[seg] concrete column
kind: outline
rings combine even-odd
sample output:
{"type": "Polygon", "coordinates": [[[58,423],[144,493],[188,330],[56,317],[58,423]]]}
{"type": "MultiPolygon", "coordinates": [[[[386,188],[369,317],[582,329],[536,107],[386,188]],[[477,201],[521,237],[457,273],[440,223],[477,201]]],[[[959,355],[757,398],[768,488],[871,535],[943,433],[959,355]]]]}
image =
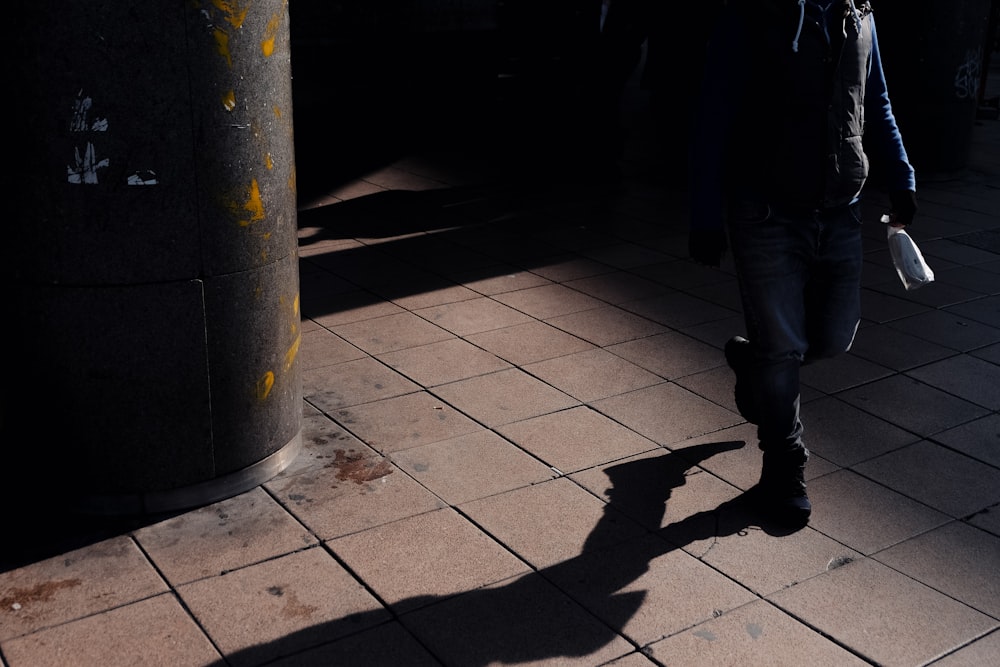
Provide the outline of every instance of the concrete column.
{"type": "Polygon", "coordinates": [[[18,7],[13,53],[20,59],[14,91],[19,152],[13,161],[16,214],[9,222],[4,281],[11,289],[6,328],[12,345],[0,428],[7,487],[49,494],[67,509],[112,514],[143,514],[196,506],[234,495],[264,482],[289,464],[301,443],[300,335],[288,0],[203,0],[81,3],[35,0],[18,7]]]}

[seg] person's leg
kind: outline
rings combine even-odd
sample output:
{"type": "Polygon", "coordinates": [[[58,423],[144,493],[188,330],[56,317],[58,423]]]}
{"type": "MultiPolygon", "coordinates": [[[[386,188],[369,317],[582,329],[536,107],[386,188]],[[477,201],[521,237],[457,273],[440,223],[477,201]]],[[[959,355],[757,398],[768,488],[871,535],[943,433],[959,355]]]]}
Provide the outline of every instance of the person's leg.
{"type": "Polygon", "coordinates": [[[752,400],[751,412],[757,424],[760,449],[764,452],[760,489],[782,518],[794,521],[807,519],[811,509],[805,492],[804,467],[808,454],[801,437],[803,430],[799,412],[799,368],[809,348],[806,321],[806,296],[808,279],[819,232],[816,220],[776,216],[765,206],[735,206],[730,215],[729,234],[741,292],[749,341],[743,350],[750,363],[741,370],[737,370],[738,383],[744,383],[744,409],[748,395],[752,400]]]}
{"type": "Polygon", "coordinates": [[[811,221],[777,216],[765,205],[733,208],[730,217],[729,234],[742,300],[749,342],[748,346],[751,370],[748,376],[753,389],[762,449],[786,449],[800,444],[801,425],[798,417],[799,367],[808,349],[805,297],[813,248],[810,238],[811,221]]]}
{"type": "Polygon", "coordinates": [[[809,281],[806,287],[806,322],[809,345],[805,362],[832,357],[849,350],[853,342],[860,319],[860,289],[862,265],[862,243],[860,209],[856,205],[821,218],[820,240],[809,281]]]}

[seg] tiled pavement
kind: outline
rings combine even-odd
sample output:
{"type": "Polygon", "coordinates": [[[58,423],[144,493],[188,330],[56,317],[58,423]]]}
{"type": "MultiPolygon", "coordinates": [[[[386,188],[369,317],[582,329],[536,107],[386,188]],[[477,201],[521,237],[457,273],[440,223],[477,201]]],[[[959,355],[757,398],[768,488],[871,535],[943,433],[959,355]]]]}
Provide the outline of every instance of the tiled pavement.
{"type": "MultiPolygon", "coordinates": [[[[978,123],[970,167],[958,176],[920,182],[920,221],[912,231],[938,277],[934,284],[907,294],[892,271],[880,225],[868,223],[863,325],[851,354],[804,370],[804,411],[814,515],[808,527],[790,534],[762,524],[738,502],[760,470],[753,430],[736,414],[721,346],[741,325],[731,266],[709,270],[685,260],[684,196],[658,182],[655,160],[632,150],[619,187],[496,180],[465,157],[411,154],[304,204],[300,219],[305,449],[288,470],[251,492],[171,518],[104,534],[0,572],[0,664],[10,667],[113,665],[604,665],[996,665],[1000,657],[1000,120],[978,123]]],[[[878,219],[878,194],[868,198],[869,220],[878,219]]]]}

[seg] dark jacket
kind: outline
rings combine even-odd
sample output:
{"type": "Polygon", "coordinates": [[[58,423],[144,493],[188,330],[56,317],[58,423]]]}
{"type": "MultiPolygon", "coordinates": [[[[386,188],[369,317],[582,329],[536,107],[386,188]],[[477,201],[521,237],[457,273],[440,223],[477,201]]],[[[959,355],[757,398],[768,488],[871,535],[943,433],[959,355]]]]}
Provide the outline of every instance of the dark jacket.
{"type": "Polygon", "coordinates": [[[693,229],[705,230],[722,228],[724,199],[744,199],[792,209],[819,209],[843,207],[858,199],[870,171],[865,145],[884,162],[889,188],[915,191],[915,179],[888,98],[873,17],[867,1],[832,0],[826,14],[811,0],[801,5],[795,0],[730,0],[709,44],[692,156],[693,229]]]}

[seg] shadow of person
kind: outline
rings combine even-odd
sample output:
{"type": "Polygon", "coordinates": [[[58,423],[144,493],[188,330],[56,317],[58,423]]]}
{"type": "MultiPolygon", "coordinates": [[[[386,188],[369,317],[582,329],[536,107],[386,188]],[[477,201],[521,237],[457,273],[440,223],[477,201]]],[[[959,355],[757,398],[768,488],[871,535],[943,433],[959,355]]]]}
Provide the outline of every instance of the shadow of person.
{"type": "MultiPolygon", "coordinates": [[[[632,460],[604,469],[611,484],[602,516],[590,533],[577,557],[480,589],[453,596],[417,596],[388,604],[392,615],[384,609],[330,621],[227,656],[230,665],[254,665],[299,651],[280,665],[362,665],[376,667],[402,664],[392,645],[367,643],[364,653],[345,650],[345,644],[334,640],[386,623],[394,616],[420,643],[409,637],[406,651],[416,646],[426,663],[413,653],[404,664],[453,664],[465,667],[525,663],[560,657],[578,658],[588,656],[600,663],[634,650],[634,644],[623,637],[623,630],[644,603],[647,593],[642,590],[625,590],[648,572],[653,561],[696,540],[735,534],[755,526],[777,536],[793,531],[761,522],[747,491],[715,507],[668,525],[661,526],[672,491],[684,484],[692,469],[711,456],[745,446],[742,441],[704,443],[660,455],[632,460]],[[643,528],[622,542],[622,523],[637,524],[643,528]]],[[[669,578],[669,570],[656,575],[669,578]]]]}

